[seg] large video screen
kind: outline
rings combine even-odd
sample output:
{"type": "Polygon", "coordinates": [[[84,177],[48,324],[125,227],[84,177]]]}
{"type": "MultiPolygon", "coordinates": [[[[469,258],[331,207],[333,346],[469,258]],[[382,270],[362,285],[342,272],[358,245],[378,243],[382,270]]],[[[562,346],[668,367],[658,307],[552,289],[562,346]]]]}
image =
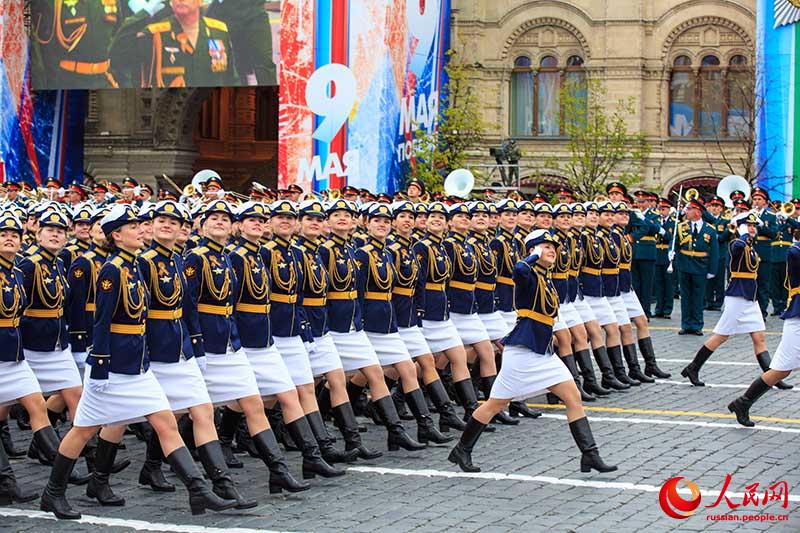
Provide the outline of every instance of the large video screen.
{"type": "Polygon", "coordinates": [[[280,0],[31,0],[31,82],[33,90],[60,89],[158,88],[277,85],[276,67],[279,50],[277,32],[280,22],[280,0]]]}

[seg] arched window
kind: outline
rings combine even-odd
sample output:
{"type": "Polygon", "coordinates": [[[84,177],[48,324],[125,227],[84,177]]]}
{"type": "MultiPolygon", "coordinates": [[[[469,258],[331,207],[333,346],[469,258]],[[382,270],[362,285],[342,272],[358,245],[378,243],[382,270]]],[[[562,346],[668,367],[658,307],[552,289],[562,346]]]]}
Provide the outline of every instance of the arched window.
{"type": "Polygon", "coordinates": [[[511,135],[517,137],[527,137],[533,135],[533,113],[534,75],[530,58],[522,56],[516,59],[514,65],[514,70],[512,74],[512,83],[511,92],[512,96],[511,111],[511,135]]]}
{"type": "Polygon", "coordinates": [[[754,79],[746,57],[741,55],[733,55],[726,66],[717,55],[709,54],[702,57],[698,65],[685,55],[678,56],[673,62],[670,83],[669,129],[671,137],[735,137],[743,135],[750,131],[753,122],[750,117],[755,92],[754,79]]]}
{"type": "Polygon", "coordinates": [[[564,65],[560,65],[556,56],[546,55],[539,60],[538,68],[534,67],[529,57],[521,56],[515,59],[511,83],[511,137],[542,136],[556,137],[562,135],[561,119],[562,113],[561,91],[566,81],[577,87],[582,97],[586,96],[586,78],[583,58],[576,55],[570,56],[564,65]]]}

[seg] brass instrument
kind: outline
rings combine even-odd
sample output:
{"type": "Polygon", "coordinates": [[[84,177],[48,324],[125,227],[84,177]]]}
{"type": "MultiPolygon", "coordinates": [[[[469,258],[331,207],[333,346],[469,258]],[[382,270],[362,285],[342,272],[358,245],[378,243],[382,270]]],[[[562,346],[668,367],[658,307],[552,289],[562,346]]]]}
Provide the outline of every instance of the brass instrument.
{"type": "Polygon", "coordinates": [[[508,198],[518,202],[524,201],[524,197],[522,195],[519,191],[513,190],[515,191],[511,191],[508,195],[508,198]]]}
{"type": "Polygon", "coordinates": [[[329,201],[334,201],[340,198],[341,198],[341,190],[339,189],[327,189],[329,190],[323,192],[327,192],[327,196],[329,201]]]}
{"type": "Polygon", "coordinates": [[[791,202],[786,202],[781,205],[780,212],[784,214],[787,218],[791,218],[795,213],[796,209],[795,205],[791,202]]]}
{"type": "Polygon", "coordinates": [[[593,202],[598,203],[602,203],[610,201],[610,198],[604,195],[598,195],[594,197],[593,202]]]}
{"type": "Polygon", "coordinates": [[[700,194],[698,190],[694,188],[687,189],[683,196],[684,199],[687,203],[698,198],[700,194]]]}
{"type": "Polygon", "coordinates": [[[182,190],[182,195],[187,198],[190,198],[196,195],[197,191],[196,187],[192,184],[190,183],[185,186],[182,190]]]}
{"type": "Polygon", "coordinates": [[[431,199],[430,193],[426,191],[426,192],[422,194],[419,198],[420,202],[425,203],[430,203],[431,199]]]}

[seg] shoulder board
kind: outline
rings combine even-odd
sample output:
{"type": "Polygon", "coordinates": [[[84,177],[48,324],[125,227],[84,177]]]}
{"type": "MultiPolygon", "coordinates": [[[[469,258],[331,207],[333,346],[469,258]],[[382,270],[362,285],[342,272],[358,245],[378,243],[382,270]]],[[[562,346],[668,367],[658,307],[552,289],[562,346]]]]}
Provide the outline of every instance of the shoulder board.
{"type": "Polygon", "coordinates": [[[115,257],[109,261],[113,266],[120,267],[124,262],[124,261],[121,257],[117,256],[115,257]]]}
{"type": "Polygon", "coordinates": [[[360,248],[365,252],[369,252],[374,249],[374,246],[372,244],[368,244],[360,248]]]}
{"type": "Polygon", "coordinates": [[[204,20],[207,26],[210,28],[216,29],[224,32],[228,32],[228,27],[226,23],[220,20],[208,17],[204,17],[204,20]]]}
{"type": "Polygon", "coordinates": [[[263,246],[265,249],[270,250],[274,249],[277,245],[278,244],[274,241],[270,241],[263,245],[263,246]]]}
{"type": "Polygon", "coordinates": [[[141,256],[143,259],[148,260],[154,259],[158,254],[159,253],[155,250],[151,249],[143,253],[141,256]]]}
{"type": "Polygon", "coordinates": [[[394,251],[398,250],[403,246],[398,242],[394,242],[390,244],[389,244],[388,248],[394,251]]]}
{"type": "Polygon", "coordinates": [[[65,247],[65,249],[71,251],[75,251],[79,249],[78,245],[73,243],[65,247]]]}
{"type": "Polygon", "coordinates": [[[419,242],[427,246],[431,245],[432,243],[433,242],[429,240],[431,239],[426,238],[419,241],[419,242]]]}
{"type": "Polygon", "coordinates": [[[332,248],[337,244],[332,240],[327,240],[323,245],[323,247],[330,249],[332,248]]]}
{"type": "Polygon", "coordinates": [[[150,24],[146,27],[149,32],[154,34],[159,33],[167,32],[171,30],[171,24],[169,20],[166,20],[150,24]]]}
{"type": "Polygon", "coordinates": [[[247,255],[248,250],[241,246],[237,246],[232,252],[242,257],[246,257],[247,255]]]}
{"type": "Polygon", "coordinates": [[[42,258],[41,255],[37,254],[34,254],[27,257],[27,259],[31,262],[37,262],[42,258]]]}
{"type": "Polygon", "coordinates": [[[202,255],[208,252],[210,248],[203,246],[198,246],[200,247],[196,247],[189,252],[192,253],[199,255],[202,255]]]}

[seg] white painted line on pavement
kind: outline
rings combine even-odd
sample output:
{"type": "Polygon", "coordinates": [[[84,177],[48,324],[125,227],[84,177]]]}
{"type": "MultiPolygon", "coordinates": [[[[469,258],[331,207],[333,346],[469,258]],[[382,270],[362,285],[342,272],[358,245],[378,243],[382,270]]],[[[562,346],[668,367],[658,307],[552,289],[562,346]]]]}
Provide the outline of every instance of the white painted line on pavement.
{"type": "MultiPolygon", "coordinates": [[[[361,466],[359,467],[347,467],[348,472],[371,473],[386,475],[392,475],[426,477],[482,479],[492,481],[523,481],[565,486],[604,489],[615,489],[625,491],[636,491],[657,493],[661,490],[661,486],[620,482],[557,478],[549,476],[535,476],[520,474],[509,474],[493,472],[486,472],[470,473],[458,471],[422,470],[400,469],[361,466]]],[[[701,489],[701,495],[717,497],[720,492],[701,489]]],[[[743,498],[745,493],[725,491],[728,497],[743,498]]],[[[794,502],[800,502],[800,495],[789,494],[788,500],[794,502]]],[[[690,489],[678,489],[678,493],[691,494],[690,489]]]]}
{"type": "MultiPolygon", "coordinates": [[[[757,425],[753,427],[748,427],[742,426],[737,423],[723,423],[696,421],[674,420],[643,418],[617,417],[600,417],[589,414],[588,417],[591,421],[610,422],[622,422],[634,424],[666,425],[704,427],[745,430],[753,430],[800,434],[800,428],[791,428],[775,426],[757,425]]],[[[558,414],[543,413],[542,418],[566,420],[567,416],[558,414]]]]}
{"type": "MultiPolygon", "coordinates": [[[[758,366],[758,362],[746,362],[724,361],[708,361],[703,365],[711,365],[734,366],[758,366]]],[[[658,357],[658,363],[664,362],[667,363],[689,363],[694,359],[665,359],[658,357]]]]}
{"type": "MultiPolygon", "coordinates": [[[[716,384],[705,382],[705,388],[725,388],[746,389],[750,384],[716,384]]],[[[660,384],[675,385],[679,385],[692,386],[691,382],[685,381],[661,380],[656,380],[655,384],[656,383],[660,384]]]]}
{"type": "MultiPolygon", "coordinates": [[[[194,525],[171,524],[165,523],[154,523],[138,520],[111,518],[88,515],[84,514],[81,519],[60,522],[65,525],[72,523],[78,523],[111,527],[120,527],[132,529],[139,531],[157,531],[183,533],[279,533],[269,530],[229,527],[219,528],[194,525]]],[[[6,508],[0,508],[0,517],[11,517],[59,521],[53,514],[45,512],[33,510],[6,508]]]]}

